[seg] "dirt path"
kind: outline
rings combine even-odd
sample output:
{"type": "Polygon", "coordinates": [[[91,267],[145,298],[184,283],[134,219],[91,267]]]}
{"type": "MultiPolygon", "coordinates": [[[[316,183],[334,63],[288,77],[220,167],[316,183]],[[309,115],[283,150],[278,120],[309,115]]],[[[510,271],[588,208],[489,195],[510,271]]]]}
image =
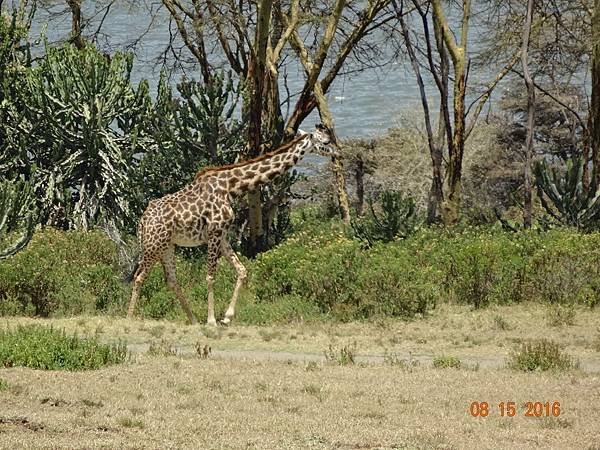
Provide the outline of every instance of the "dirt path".
{"type": "MultiPolygon", "coordinates": [[[[326,363],[327,359],[324,353],[315,353],[257,350],[219,350],[210,348],[210,358],[226,360],[246,361],[311,362],[326,363]]],[[[358,354],[354,356],[354,363],[378,365],[395,362],[408,365],[417,364],[421,366],[433,366],[435,355],[421,354],[402,354],[394,353],[393,355],[373,354],[358,354]]],[[[506,367],[506,357],[499,357],[461,356],[460,359],[462,364],[471,368],[496,369],[506,367]]],[[[600,373],[600,358],[578,359],[582,371],[590,373],[600,373]]],[[[171,349],[176,354],[183,357],[197,357],[198,353],[194,346],[184,345],[171,345],[171,349]]],[[[131,344],[126,347],[133,354],[144,354],[150,350],[150,344],[131,344]]]]}

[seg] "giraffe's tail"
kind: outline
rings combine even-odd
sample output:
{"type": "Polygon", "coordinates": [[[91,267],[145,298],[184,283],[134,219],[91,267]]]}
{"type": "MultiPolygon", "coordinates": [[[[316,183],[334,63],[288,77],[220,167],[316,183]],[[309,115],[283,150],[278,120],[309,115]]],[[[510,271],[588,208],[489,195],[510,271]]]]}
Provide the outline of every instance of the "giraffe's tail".
{"type": "Polygon", "coordinates": [[[132,256],[129,260],[128,268],[123,276],[123,283],[131,283],[140,265],[142,252],[142,243],[141,239],[143,226],[143,222],[140,220],[138,227],[138,247],[136,252],[132,256]]]}
{"type": "Polygon", "coordinates": [[[140,265],[140,260],[138,257],[137,260],[132,264],[131,269],[127,271],[123,278],[123,282],[126,283],[130,283],[133,281],[135,274],[137,271],[140,265]]]}

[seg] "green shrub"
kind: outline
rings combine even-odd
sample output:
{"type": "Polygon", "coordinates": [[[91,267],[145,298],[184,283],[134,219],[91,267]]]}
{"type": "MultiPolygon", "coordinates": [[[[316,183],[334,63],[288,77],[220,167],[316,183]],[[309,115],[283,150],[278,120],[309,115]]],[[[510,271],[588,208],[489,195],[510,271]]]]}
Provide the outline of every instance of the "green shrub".
{"type": "Polygon", "coordinates": [[[346,303],[353,295],[353,277],[357,267],[357,259],[360,255],[360,247],[357,242],[340,234],[328,234],[314,235],[304,232],[300,232],[278,247],[259,256],[254,265],[252,272],[253,285],[257,300],[271,303],[284,296],[288,295],[306,298],[315,304],[322,313],[328,313],[337,305],[346,303]]]}
{"type": "Polygon", "coordinates": [[[325,358],[328,362],[343,366],[350,365],[355,365],[356,346],[356,342],[351,345],[347,345],[340,348],[339,349],[330,344],[328,348],[324,353],[325,358]]]}
{"type": "Polygon", "coordinates": [[[354,318],[365,318],[379,316],[412,317],[417,314],[425,315],[428,310],[435,307],[437,300],[441,294],[439,287],[439,271],[435,268],[415,259],[411,251],[400,243],[392,245],[384,245],[380,244],[364,254],[353,278],[353,282],[356,286],[353,299],[355,310],[354,318]]]}
{"type": "MultiPolygon", "coordinates": [[[[505,233],[499,229],[470,227],[460,230],[422,229],[406,239],[385,244],[380,242],[365,250],[359,241],[348,236],[338,222],[313,222],[314,218],[307,216],[297,232],[280,245],[252,261],[244,260],[249,276],[247,287],[242,290],[237,310],[239,321],[252,324],[287,323],[297,321],[333,318],[344,321],[367,319],[379,316],[408,318],[426,314],[440,301],[462,303],[478,308],[488,305],[530,301],[562,305],[597,305],[600,298],[600,233],[583,234],[570,229],[535,232],[505,233]]],[[[64,232],[46,229],[36,233],[27,248],[16,255],[0,262],[0,315],[70,315],[84,313],[105,313],[124,314],[130,288],[122,283],[118,273],[115,247],[101,232],[64,232]]],[[[143,286],[137,312],[143,316],[159,319],[183,320],[184,314],[175,295],[165,283],[162,267],[157,263],[143,286]]],[[[199,321],[206,321],[206,264],[204,254],[184,255],[177,253],[177,278],[199,321]]],[[[236,273],[227,260],[222,257],[215,282],[215,307],[217,316],[222,315],[228,304],[236,281],[236,273]]]]}
{"type": "Polygon", "coordinates": [[[3,314],[24,313],[31,310],[35,315],[44,316],[89,313],[98,310],[108,310],[123,303],[123,289],[121,281],[113,268],[115,260],[115,246],[102,232],[62,232],[49,227],[41,231],[36,232],[26,249],[0,263],[0,299],[9,301],[12,307],[0,309],[3,314]]]}
{"type": "Polygon", "coordinates": [[[576,313],[573,305],[564,305],[559,304],[555,305],[552,305],[548,310],[547,316],[549,325],[555,327],[566,326],[570,326],[574,325],[576,313]]]}
{"type": "Polygon", "coordinates": [[[433,368],[457,368],[457,369],[462,367],[462,363],[460,359],[456,357],[452,356],[439,356],[434,358],[433,363],[433,368]]]}
{"type": "Polygon", "coordinates": [[[357,238],[361,240],[367,247],[373,246],[375,242],[390,242],[396,239],[404,239],[411,235],[416,231],[419,220],[416,210],[415,202],[412,197],[406,196],[400,192],[386,190],[381,193],[376,206],[372,198],[368,200],[369,208],[369,212],[366,216],[352,221],[352,227],[357,238]]]}
{"type": "Polygon", "coordinates": [[[578,365],[569,355],[561,351],[558,343],[543,339],[541,340],[523,344],[520,348],[514,351],[510,356],[508,364],[510,368],[523,371],[532,371],[539,370],[543,371],[550,370],[556,370],[560,371],[578,367],[578,365]]]}
{"type": "Polygon", "coordinates": [[[600,251],[600,233],[583,234],[570,229],[553,230],[543,235],[543,239],[538,238],[538,247],[529,260],[530,280],[529,290],[531,299],[547,303],[558,304],[568,304],[577,303],[592,306],[596,305],[600,299],[600,251]]]}
{"type": "Polygon", "coordinates": [[[75,336],[69,336],[63,331],[41,326],[33,325],[31,326],[19,326],[15,329],[8,329],[0,330],[0,366],[7,367],[19,366],[49,370],[79,370],[96,369],[107,365],[121,363],[128,357],[125,344],[109,345],[100,344],[95,338],[82,339],[75,336]]]}

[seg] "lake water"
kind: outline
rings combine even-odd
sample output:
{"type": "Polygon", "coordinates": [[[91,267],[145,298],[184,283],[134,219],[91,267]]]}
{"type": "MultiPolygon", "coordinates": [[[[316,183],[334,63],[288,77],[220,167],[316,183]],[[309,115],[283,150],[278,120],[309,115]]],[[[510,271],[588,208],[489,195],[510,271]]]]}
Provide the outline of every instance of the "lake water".
{"type": "MultiPolygon", "coordinates": [[[[341,137],[368,136],[379,136],[389,128],[398,124],[401,117],[408,115],[416,116],[422,113],[418,88],[409,61],[396,61],[381,69],[368,70],[350,75],[341,75],[335,81],[328,94],[338,133],[341,137]]],[[[137,83],[142,79],[149,79],[151,92],[155,93],[160,71],[157,60],[169,40],[169,19],[164,11],[159,11],[151,25],[151,15],[146,6],[130,7],[118,3],[113,5],[102,26],[102,35],[97,44],[111,50],[127,49],[135,39],[139,39],[136,48],[136,58],[133,71],[133,81],[137,83]]],[[[71,30],[71,14],[62,2],[47,2],[50,6],[39,10],[33,25],[32,36],[39,36],[47,24],[46,35],[51,43],[64,39],[71,30]]],[[[103,16],[102,5],[92,1],[84,1],[83,18],[93,17],[87,29],[95,31],[103,16]]],[[[292,93],[298,92],[303,84],[303,72],[297,67],[290,67],[288,71],[288,85],[292,93]]],[[[471,69],[470,81],[484,83],[493,78],[495,68],[489,68],[485,71],[471,69]]],[[[305,121],[303,128],[311,129],[319,117],[314,114],[305,121]]],[[[433,94],[436,89],[428,79],[427,90],[433,94]]],[[[161,2],[146,2],[158,9],[161,2]]]]}

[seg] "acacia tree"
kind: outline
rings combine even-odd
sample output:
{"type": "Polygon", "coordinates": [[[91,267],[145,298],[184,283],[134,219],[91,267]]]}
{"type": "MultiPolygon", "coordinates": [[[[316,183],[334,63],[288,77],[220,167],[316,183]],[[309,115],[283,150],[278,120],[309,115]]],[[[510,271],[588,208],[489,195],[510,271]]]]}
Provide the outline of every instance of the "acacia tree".
{"type": "Polygon", "coordinates": [[[533,142],[535,105],[535,89],[529,68],[528,61],[528,51],[533,11],[534,0],[528,0],[527,14],[523,31],[523,41],[521,55],[524,77],[528,95],[527,110],[528,108],[527,121],[527,134],[525,148],[524,189],[524,201],[523,221],[525,229],[531,228],[532,214],[532,195],[531,172],[531,166],[533,142]]]}
{"type": "MultiPolygon", "coordinates": [[[[591,57],[590,62],[592,78],[592,88],[589,117],[592,154],[593,168],[593,176],[597,185],[600,184],[600,0],[595,0],[594,5],[594,9],[591,20],[591,57]]],[[[586,163],[589,158],[586,154],[586,163]]]]}
{"type": "MultiPolygon", "coordinates": [[[[600,181],[600,16],[600,0],[537,0],[534,5],[534,13],[535,19],[532,23],[529,50],[529,58],[536,71],[536,79],[533,83],[538,94],[552,100],[569,115],[575,118],[577,125],[582,131],[579,147],[582,156],[586,162],[583,166],[583,187],[586,192],[590,186],[590,178],[600,181]],[[568,88],[583,89],[578,82],[579,75],[588,71],[591,75],[591,93],[587,105],[571,104],[554,92],[568,88]]],[[[509,2],[498,0],[491,2],[489,24],[487,58],[486,63],[504,60],[517,48],[521,46],[521,38],[528,0],[513,0],[509,2]]],[[[524,77],[523,73],[513,70],[519,77],[524,77]]]]}
{"type": "MultiPolygon", "coordinates": [[[[312,2],[300,4],[299,0],[262,0],[258,2],[233,2],[229,0],[188,1],[178,0],[162,0],[178,30],[179,36],[198,64],[205,82],[210,82],[210,77],[217,66],[228,65],[245,84],[247,92],[246,101],[242,108],[242,115],[249,126],[247,156],[253,156],[293,138],[304,119],[317,107],[325,124],[333,126],[333,121],[327,107],[325,95],[347,59],[367,35],[393,17],[385,8],[391,0],[370,0],[364,3],[343,1],[323,5],[312,2]],[[287,120],[282,111],[279,93],[280,83],[280,71],[287,60],[290,39],[294,40],[296,49],[304,48],[304,63],[313,62],[309,70],[305,70],[306,76],[305,83],[287,120]],[[206,51],[208,38],[215,38],[219,45],[218,51],[206,51]],[[323,67],[329,68],[323,73],[323,67]]],[[[249,222],[251,239],[258,246],[262,229],[259,196],[252,193],[249,198],[249,222]]],[[[338,176],[338,192],[341,199],[340,204],[348,216],[342,177],[338,176]]]]}
{"type": "MultiPolygon", "coordinates": [[[[317,82],[328,52],[333,40],[335,31],[339,23],[346,0],[337,0],[332,13],[327,22],[325,31],[313,57],[312,58],[303,41],[297,28],[292,31],[292,39],[291,44],[301,62],[306,74],[305,90],[302,92],[310,93],[312,88],[312,94],[314,95],[322,123],[328,127],[332,132],[336,145],[339,145],[335,136],[335,129],[333,117],[330,111],[328,103],[322,88],[321,84],[317,82]]],[[[343,170],[340,160],[336,157],[332,157],[333,169],[336,177],[337,195],[342,216],[342,218],[346,224],[350,224],[350,214],[348,198],[345,186],[345,182],[343,170]]],[[[288,24],[292,21],[286,18],[285,20],[288,24]]]]}
{"type": "Polygon", "coordinates": [[[452,31],[443,6],[439,0],[422,1],[410,0],[422,29],[421,34],[415,39],[403,17],[407,14],[404,1],[394,2],[397,17],[398,17],[404,43],[418,83],[424,115],[429,149],[432,162],[432,182],[428,204],[428,221],[431,223],[440,221],[447,225],[457,223],[461,202],[462,168],[465,143],[473,130],[482,110],[498,83],[506,76],[517,61],[519,53],[515,53],[471,105],[466,105],[466,95],[468,87],[469,45],[469,29],[471,18],[471,0],[462,1],[460,26],[458,30],[452,31]],[[438,130],[435,134],[428,99],[421,70],[424,66],[434,80],[439,96],[438,130]],[[453,84],[452,98],[450,94],[450,80],[453,84]],[[444,146],[447,150],[447,157],[444,159],[444,146]],[[450,68],[454,74],[450,79],[450,68]],[[434,32],[432,37],[430,31],[432,27],[434,32]]]}

